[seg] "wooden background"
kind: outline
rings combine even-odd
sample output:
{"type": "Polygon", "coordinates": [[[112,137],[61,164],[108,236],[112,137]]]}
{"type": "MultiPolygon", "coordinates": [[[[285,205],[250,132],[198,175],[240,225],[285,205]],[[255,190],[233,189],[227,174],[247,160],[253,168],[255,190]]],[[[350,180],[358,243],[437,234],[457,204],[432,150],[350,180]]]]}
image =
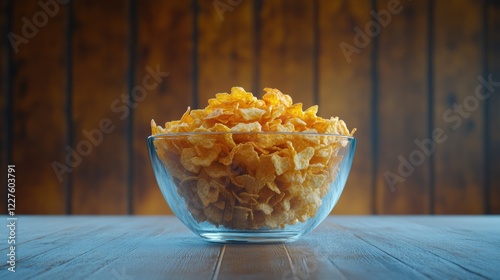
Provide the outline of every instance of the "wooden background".
{"type": "MultiPolygon", "coordinates": [[[[6,164],[16,164],[16,212],[34,214],[162,214],[170,212],[159,191],[151,170],[145,140],[150,133],[149,122],[152,117],[160,123],[181,117],[187,106],[204,107],[207,99],[236,85],[260,94],[263,87],[276,87],[306,105],[319,104],[321,116],[339,115],[352,127],[357,127],[358,148],[348,183],[334,213],[347,214],[466,214],[500,213],[500,86],[494,87],[490,97],[462,116],[454,112],[455,121],[443,118],[444,112],[473,99],[480,75],[500,82],[500,1],[488,0],[378,0],[310,1],[260,0],[124,1],[77,0],[55,5],[58,11],[48,16],[45,25],[42,7],[35,1],[0,0],[0,49],[1,181],[6,183],[6,164]],[[407,158],[417,147],[413,140],[429,138],[435,128],[442,129],[447,137],[411,174],[391,190],[383,176],[387,170],[397,174],[399,156],[407,158]],[[85,138],[83,131],[98,129],[103,118],[111,119],[114,130],[103,135],[103,140],[59,181],[51,165],[55,162],[64,163],[69,149],[75,149],[85,138]],[[394,1],[403,9],[401,13],[393,14],[389,23],[348,61],[339,46],[343,42],[354,45],[355,27],[362,29],[374,19],[370,11],[384,11],[394,1]],[[169,73],[157,86],[147,92],[143,99],[126,106],[127,94],[136,86],[142,85],[148,66],[169,73]],[[15,51],[6,35],[24,33],[30,36],[15,51]],[[36,32],[27,33],[25,20],[41,25],[36,32]],[[228,9],[220,19],[214,3],[228,9]],[[130,110],[117,111],[113,104],[130,110]]],[[[2,186],[0,208],[5,213],[7,188],[2,186]]]]}

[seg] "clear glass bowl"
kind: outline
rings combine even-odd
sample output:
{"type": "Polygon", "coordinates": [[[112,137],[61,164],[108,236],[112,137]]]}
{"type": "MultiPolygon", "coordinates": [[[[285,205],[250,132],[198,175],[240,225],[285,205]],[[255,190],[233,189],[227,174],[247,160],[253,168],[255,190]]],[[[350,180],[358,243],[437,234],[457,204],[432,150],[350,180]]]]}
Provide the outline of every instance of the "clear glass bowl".
{"type": "Polygon", "coordinates": [[[165,199],[175,215],[193,232],[208,241],[224,243],[233,242],[268,243],[295,241],[318,226],[329,214],[339,199],[349,174],[355,150],[356,141],[354,137],[330,134],[287,132],[194,132],[186,133],[160,134],[148,137],[147,142],[152,165],[158,184],[165,199]],[[233,143],[240,146],[235,153],[233,143]]]}

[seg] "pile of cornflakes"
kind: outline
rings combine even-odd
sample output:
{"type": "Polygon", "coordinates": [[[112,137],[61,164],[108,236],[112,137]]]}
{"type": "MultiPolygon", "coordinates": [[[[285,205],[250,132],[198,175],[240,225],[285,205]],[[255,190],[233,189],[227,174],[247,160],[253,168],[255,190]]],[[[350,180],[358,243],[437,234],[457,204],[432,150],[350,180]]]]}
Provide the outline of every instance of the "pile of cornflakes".
{"type": "Polygon", "coordinates": [[[274,229],[305,221],[314,216],[321,205],[323,196],[329,191],[330,182],[334,182],[342,156],[338,154],[339,149],[347,145],[345,138],[324,134],[353,135],[355,129],[350,133],[343,121],[336,118],[326,119],[316,116],[318,107],[313,106],[303,111],[301,102],[293,104],[292,98],[276,89],[266,88],[262,99],[258,99],[241,87],[233,87],[230,94],[221,92],[208,101],[209,105],[203,110],[187,110],[179,121],[166,122],[164,129],[151,120],[152,135],[172,133],[179,136],[160,138],[154,142],[157,152],[175,183],[178,192],[183,198],[192,216],[199,222],[207,221],[215,225],[235,229],[274,229]]]}

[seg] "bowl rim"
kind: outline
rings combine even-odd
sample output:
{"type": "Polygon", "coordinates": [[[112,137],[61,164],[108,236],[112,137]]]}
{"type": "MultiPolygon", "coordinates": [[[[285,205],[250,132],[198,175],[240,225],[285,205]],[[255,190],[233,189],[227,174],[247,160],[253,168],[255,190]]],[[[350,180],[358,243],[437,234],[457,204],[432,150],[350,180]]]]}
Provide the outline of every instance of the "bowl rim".
{"type": "Polygon", "coordinates": [[[206,131],[201,131],[197,132],[182,132],[164,133],[151,135],[146,138],[150,139],[170,137],[181,136],[204,135],[223,135],[227,134],[248,135],[273,135],[310,136],[319,136],[338,137],[345,138],[351,140],[357,139],[354,136],[338,134],[329,133],[307,132],[291,132],[259,131],[252,132],[234,131],[222,131],[218,132],[206,131]]]}

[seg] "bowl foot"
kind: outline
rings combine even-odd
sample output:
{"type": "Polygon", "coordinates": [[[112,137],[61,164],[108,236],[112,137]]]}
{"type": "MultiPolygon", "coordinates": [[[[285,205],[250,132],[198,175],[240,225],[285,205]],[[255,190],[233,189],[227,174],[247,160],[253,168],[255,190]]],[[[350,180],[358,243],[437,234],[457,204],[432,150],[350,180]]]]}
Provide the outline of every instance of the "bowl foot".
{"type": "Polygon", "coordinates": [[[202,233],[199,235],[207,241],[217,243],[260,243],[258,244],[267,243],[280,243],[291,242],[295,241],[301,237],[301,234],[296,232],[257,232],[253,231],[248,233],[244,232],[232,232],[202,233]]]}

